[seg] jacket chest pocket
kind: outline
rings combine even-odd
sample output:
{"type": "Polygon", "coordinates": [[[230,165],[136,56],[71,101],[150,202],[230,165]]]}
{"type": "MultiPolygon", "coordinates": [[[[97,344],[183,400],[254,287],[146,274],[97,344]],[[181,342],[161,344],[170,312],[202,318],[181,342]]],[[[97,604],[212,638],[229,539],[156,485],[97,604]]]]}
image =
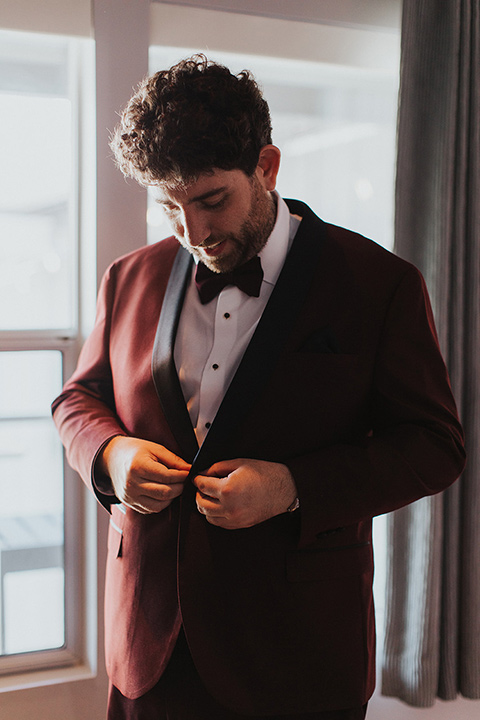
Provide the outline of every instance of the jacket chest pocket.
{"type": "Polygon", "coordinates": [[[373,560],[372,547],[370,542],[334,548],[295,552],[287,554],[286,573],[288,582],[320,582],[361,575],[373,569],[373,560]]]}

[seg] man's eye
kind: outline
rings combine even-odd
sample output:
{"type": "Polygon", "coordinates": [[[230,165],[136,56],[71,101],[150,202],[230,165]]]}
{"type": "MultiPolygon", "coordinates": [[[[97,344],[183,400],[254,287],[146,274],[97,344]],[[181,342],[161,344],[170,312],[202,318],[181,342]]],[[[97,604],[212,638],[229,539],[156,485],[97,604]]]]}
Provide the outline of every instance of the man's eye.
{"type": "Polygon", "coordinates": [[[204,206],[208,209],[219,209],[225,204],[226,198],[227,197],[222,197],[221,199],[213,201],[212,200],[206,201],[204,201],[204,206]]]}

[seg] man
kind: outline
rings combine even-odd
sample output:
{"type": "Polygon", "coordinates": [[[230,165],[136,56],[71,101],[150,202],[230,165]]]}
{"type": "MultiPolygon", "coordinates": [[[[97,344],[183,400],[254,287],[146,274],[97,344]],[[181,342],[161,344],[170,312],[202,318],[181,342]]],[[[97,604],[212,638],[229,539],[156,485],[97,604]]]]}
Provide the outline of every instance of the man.
{"type": "Polygon", "coordinates": [[[123,718],[290,718],[352,720],[363,718],[374,684],[371,518],[448,487],[464,467],[462,432],[439,350],[424,282],[414,267],[354,233],[322,223],[303,202],[283,200],[274,192],[281,153],[272,143],[269,110],[250,74],[236,75],[198,55],[144,81],[125,109],[111,145],[122,172],[153,188],[171,223],[175,236],[121,258],[108,269],[100,289],[96,325],[82,352],[76,372],[52,407],[71,464],[112,514],[106,581],[106,653],[111,686],[108,718],[123,718]]]}

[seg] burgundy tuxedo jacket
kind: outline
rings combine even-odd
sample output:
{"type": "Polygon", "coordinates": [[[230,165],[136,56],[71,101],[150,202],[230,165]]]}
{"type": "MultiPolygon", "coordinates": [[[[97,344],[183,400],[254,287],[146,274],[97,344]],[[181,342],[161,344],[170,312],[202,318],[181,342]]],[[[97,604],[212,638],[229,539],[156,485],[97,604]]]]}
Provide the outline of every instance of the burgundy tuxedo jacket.
{"type": "Polygon", "coordinates": [[[108,673],[115,686],[130,699],[142,695],[159,680],[183,623],[192,655],[207,688],[220,702],[243,714],[273,714],[317,711],[364,705],[373,691],[375,642],[372,582],[371,518],[446,488],[458,477],[464,466],[463,439],[444,363],[440,355],[424,281],[414,267],[356,233],[322,223],[303,202],[288,201],[291,211],[303,218],[282,272],[253,337],[202,447],[198,448],[173,361],[174,338],[185,289],[191,275],[191,258],[173,237],[120,258],[108,269],[100,289],[96,325],[83,349],[76,372],[52,407],[71,464],[111,512],[106,588],[106,648],[108,673]],[[142,515],[122,506],[95,474],[95,459],[106,440],[121,433],[160,443],[193,464],[192,476],[219,460],[244,457],[285,463],[293,473],[300,500],[300,511],[282,514],[254,527],[231,531],[212,526],[196,511],[194,485],[188,481],[182,496],[160,514],[142,515]]]}

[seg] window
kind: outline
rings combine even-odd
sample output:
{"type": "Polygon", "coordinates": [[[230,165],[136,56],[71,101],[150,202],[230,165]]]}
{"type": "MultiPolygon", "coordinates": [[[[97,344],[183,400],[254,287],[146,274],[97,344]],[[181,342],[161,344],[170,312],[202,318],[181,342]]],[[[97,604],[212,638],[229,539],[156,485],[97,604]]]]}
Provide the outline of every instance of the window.
{"type": "Polygon", "coordinates": [[[2,118],[2,131],[0,139],[3,172],[0,177],[0,327],[4,330],[71,329],[75,327],[75,247],[74,216],[75,210],[73,124],[74,101],[69,74],[69,44],[67,40],[3,32],[1,40],[0,67],[0,111],[2,118]]]}
{"type": "Polygon", "coordinates": [[[78,163],[79,70],[83,41],[56,36],[0,31],[0,111],[2,118],[0,200],[0,672],[74,662],[81,611],[73,606],[72,589],[79,587],[79,567],[68,561],[68,554],[80,538],[73,523],[65,534],[65,516],[74,500],[75,485],[65,484],[62,448],[50,416],[50,404],[73,369],[79,332],[78,163]]]}
{"type": "Polygon", "coordinates": [[[2,498],[0,517],[1,564],[0,569],[1,650],[3,655],[61,647],[65,644],[64,614],[63,499],[63,482],[62,454],[48,417],[49,400],[59,391],[62,374],[62,356],[58,350],[0,352],[0,387],[1,409],[0,436],[0,494],[2,498]]]}

